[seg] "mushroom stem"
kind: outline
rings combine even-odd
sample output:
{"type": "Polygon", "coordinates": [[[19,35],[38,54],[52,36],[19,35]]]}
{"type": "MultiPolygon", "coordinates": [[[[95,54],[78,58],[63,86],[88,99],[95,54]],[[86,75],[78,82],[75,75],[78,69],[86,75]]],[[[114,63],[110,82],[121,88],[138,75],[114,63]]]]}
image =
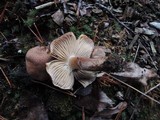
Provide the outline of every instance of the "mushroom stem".
{"type": "Polygon", "coordinates": [[[76,69],[82,70],[93,71],[101,71],[110,72],[117,71],[122,67],[123,63],[122,58],[120,58],[116,56],[113,57],[113,55],[106,57],[93,58],[79,57],[72,57],[69,59],[69,63],[71,67],[73,70],[76,69]]]}
{"type": "Polygon", "coordinates": [[[77,62],[79,69],[83,70],[96,71],[103,69],[102,68],[103,63],[105,62],[107,58],[90,58],[78,57],[77,60],[77,62]]]}

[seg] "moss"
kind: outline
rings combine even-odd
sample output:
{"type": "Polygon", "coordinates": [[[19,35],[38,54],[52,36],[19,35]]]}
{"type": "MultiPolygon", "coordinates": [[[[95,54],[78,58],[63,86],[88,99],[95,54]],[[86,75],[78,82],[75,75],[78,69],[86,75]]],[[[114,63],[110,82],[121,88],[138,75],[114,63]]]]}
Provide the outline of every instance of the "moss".
{"type": "Polygon", "coordinates": [[[25,25],[30,27],[30,26],[34,25],[33,24],[36,20],[36,18],[37,10],[31,10],[27,15],[27,20],[24,21],[24,23],[25,25]]]}
{"type": "Polygon", "coordinates": [[[72,98],[71,97],[67,95],[61,94],[58,92],[54,91],[50,91],[50,96],[48,96],[47,104],[47,108],[51,111],[53,111],[51,112],[56,115],[54,117],[58,118],[56,119],[61,119],[66,117],[70,115],[70,113],[72,110],[73,105],[72,100],[72,98]]]}

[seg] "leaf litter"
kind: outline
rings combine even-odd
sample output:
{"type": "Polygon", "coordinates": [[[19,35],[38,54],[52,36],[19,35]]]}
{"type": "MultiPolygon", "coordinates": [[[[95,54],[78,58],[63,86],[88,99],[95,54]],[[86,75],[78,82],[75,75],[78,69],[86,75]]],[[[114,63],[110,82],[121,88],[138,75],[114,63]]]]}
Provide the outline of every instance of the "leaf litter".
{"type": "Polygon", "coordinates": [[[99,0],[89,1],[79,0],[75,1],[71,0],[53,0],[55,1],[34,0],[22,1],[17,0],[15,1],[1,1],[0,8],[0,65],[1,69],[0,80],[0,117],[2,120],[9,119],[23,119],[25,117],[30,120],[36,118],[37,120],[42,118],[45,119],[84,119],[98,120],[105,119],[137,119],[141,120],[148,119],[153,119],[157,120],[159,117],[159,103],[160,99],[159,90],[159,74],[160,61],[159,56],[160,52],[159,31],[159,1],[152,1],[146,0],[134,1],[130,0],[122,1],[99,0]],[[77,82],[74,83],[73,91],[67,90],[61,90],[53,86],[51,82],[47,81],[37,83],[27,74],[25,66],[25,55],[29,48],[38,45],[49,45],[52,41],[67,32],[73,32],[77,37],[84,34],[91,38],[96,46],[91,56],[92,59],[107,57],[108,58],[104,64],[101,64],[100,69],[96,71],[97,77],[95,81],[89,86],[85,88],[77,82]],[[24,111],[20,116],[17,112],[23,109],[24,111]],[[60,108],[60,112],[56,110],[60,108]]]}

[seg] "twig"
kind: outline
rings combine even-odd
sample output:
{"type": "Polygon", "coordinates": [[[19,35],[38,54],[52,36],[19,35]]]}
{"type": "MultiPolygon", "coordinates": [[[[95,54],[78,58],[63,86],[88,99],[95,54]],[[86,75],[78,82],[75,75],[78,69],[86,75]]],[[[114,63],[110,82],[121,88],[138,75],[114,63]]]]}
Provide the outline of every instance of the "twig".
{"type": "Polygon", "coordinates": [[[0,33],[6,41],[8,41],[4,34],[0,31],[0,33]]]}
{"type": "Polygon", "coordinates": [[[71,92],[67,91],[69,92],[64,91],[60,89],[58,89],[54,87],[52,87],[44,83],[38,81],[32,80],[34,83],[37,83],[45,86],[51,89],[55,90],[64,94],[71,95],[69,96],[76,97],[76,95],[71,92]]]}
{"type": "Polygon", "coordinates": [[[137,57],[140,46],[140,44],[139,42],[136,52],[136,54],[135,54],[133,62],[135,62],[135,61],[137,57]]]}
{"type": "MultiPolygon", "coordinates": [[[[137,107],[138,107],[138,105],[140,102],[143,96],[144,95],[141,95],[136,105],[136,107],[133,111],[131,116],[129,120],[133,120],[132,119],[137,107]]],[[[160,86],[160,83],[150,89],[146,92],[144,93],[147,94],[156,88],[160,86]]]]}
{"type": "Polygon", "coordinates": [[[1,66],[0,69],[2,73],[10,87],[11,89],[12,87],[12,85],[10,81],[6,75],[3,69],[2,68],[1,66]]]}
{"type": "Polygon", "coordinates": [[[28,26],[28,27],[30,30],[35,36],[40,43],[43,44],[43,42],[33,30],[28,26]]]}
{"type": "Polygon", "coordinates": [[[4,97],[3,95],[3,98],[1,102],[0,107],[2,107],[4,102],[6,98],[6,94],[4,97]]]}
{"type": "Polygon", "coordinates": [[[126,83],[111,75],[107,73],[105,74],[108,75],[108,76],[113,78],[115,80],[127,86],[128,87],[129,87],[139,93],[151,100],[152,100],[157,103],[160,104],[160,102],[149,96],[137,89],[130,85],[126,83]]]}
{"type": "Polygon", "coordinates": [[[146,92],[144,93],[147,94],[156,88],[160,86],[160,83],[150,89],[146,92]]]}
{"type": "MultiPolygon", "coordinates": [[[[28,26],[27,26],[29,29],[35,36],[40,43],[43,44],[43,42],[39,36],[28,26]]],[[[23,20],[25,19],[21,18],[23,22],[25,21],[23,20]]]]}
{"type": "Polygon", "coordinates": [[[117,117],[113,120],[119,120],[121,114],[126,107],[122,106],[121,106],[120,110],[116,116],[117,117]]]}
{"type": "Polygon", "coordinates": [[[128,48],[129,48],[129,51],[133,46],[135,42],[136,44],[137,39],[138,41],[139,35],[140,34],[136,34],[130,44],[128,48]]]}
{"type": "Polygon", "coordinates": [[[155,56],[157,52],[154,45],[153,41],[150,41],[150,44],[153,55],[155,56]]]}
{"type": "Polygon", "coordinates": [[[82,106],[82,120],[85,120],[85,115],[84,106],[82,106]]]}
{"type": "Polygon", "coordinates": [[[7,62],[11,60],[4,58],[0,58],[0,61],[4,61],[7,62]]]}
{"type": "Polygon", "coordinates": [[[112,0],[108,0],[108,2],[111,8],[113,8],[111,1],[112,0]]]}
{"type": "Polygon", "coordinates": [[[2,22],[4,15],[6,9],[8,5],[8,1],[5,5],[3,10],[1,14],[0,15],[0,24],[2,22]]]}
{"type": "Polygon", "coordinates": [[[44,44],[44,41],[37,27],[35,23],[34,22],[34,27],[35,27],[39,37],[44,44]]]}
{"type": "Polygon", "coordinates": [[[155,63],[152,58],[148,51],[141,42],[142,41],[138,41],[140,42],[142,46],[145,50],[149,56],[151,61],[152,61],[152,63],[154,66],[156,70],[158,70],[157,65],[156,67],[155,63]]]}
{"type": "Polygon", "coordinates": [[[35,7],[35,9],[40,10],[38,9],[42,9],[49,6],[53,5],[55,2],[48,2],[46,3],[35,7]]]}

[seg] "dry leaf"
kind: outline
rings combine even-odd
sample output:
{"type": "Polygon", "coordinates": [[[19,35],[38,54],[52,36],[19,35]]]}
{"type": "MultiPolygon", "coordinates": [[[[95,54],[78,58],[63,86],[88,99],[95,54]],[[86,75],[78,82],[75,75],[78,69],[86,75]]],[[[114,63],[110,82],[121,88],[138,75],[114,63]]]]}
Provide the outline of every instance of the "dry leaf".
{"type": "Polygon", "coordinates": [[[124,77],[129,79],[136,80],[143,84],[145,86],[147,85],[147,81],[152,78],[155,77],[157,77],[157,73],[154,71],[149,69],[143,68],[141,68],[138,64],[131,62],[130,62],[125,65],[124,66],[124,70],[123,72],[111,73],[114,75],[124,77]]]}
{"type": "Polygon", "coordinates": [[[62,11],[60,10],[57,11],[51,16],[54,22],[58,24],[58,25],[62,25],[62,24],[64,20],[64,15],[62,11]]]}
{"type": "Polygon", "coordinates": [[[149,25],[159,30],[160,30],[160,22],[152,21],[154,22],[150,22],[149,25]]]}
{"type": "Polygon", "coordinates": [[[107,106],[113,106],[114,102],[102,91],[100,91],[99,94],[99,102],[97,110],[99,111],[99,112],[104,110],[107,106]]]}
{"type": "Polygon", "coordinates": [[[97,117],[102,119],[99,120],[101,120],[105,119],[106,120],[108,118],[110,118],[114,115],[121,112],[125,109],[126,109],[127,105],[127,103],[126,102],[122,102],[120,103],[115,107],[111,108],[108,108],[102,111],[95,114],[90,120],[96,120],[97,117]]]}

